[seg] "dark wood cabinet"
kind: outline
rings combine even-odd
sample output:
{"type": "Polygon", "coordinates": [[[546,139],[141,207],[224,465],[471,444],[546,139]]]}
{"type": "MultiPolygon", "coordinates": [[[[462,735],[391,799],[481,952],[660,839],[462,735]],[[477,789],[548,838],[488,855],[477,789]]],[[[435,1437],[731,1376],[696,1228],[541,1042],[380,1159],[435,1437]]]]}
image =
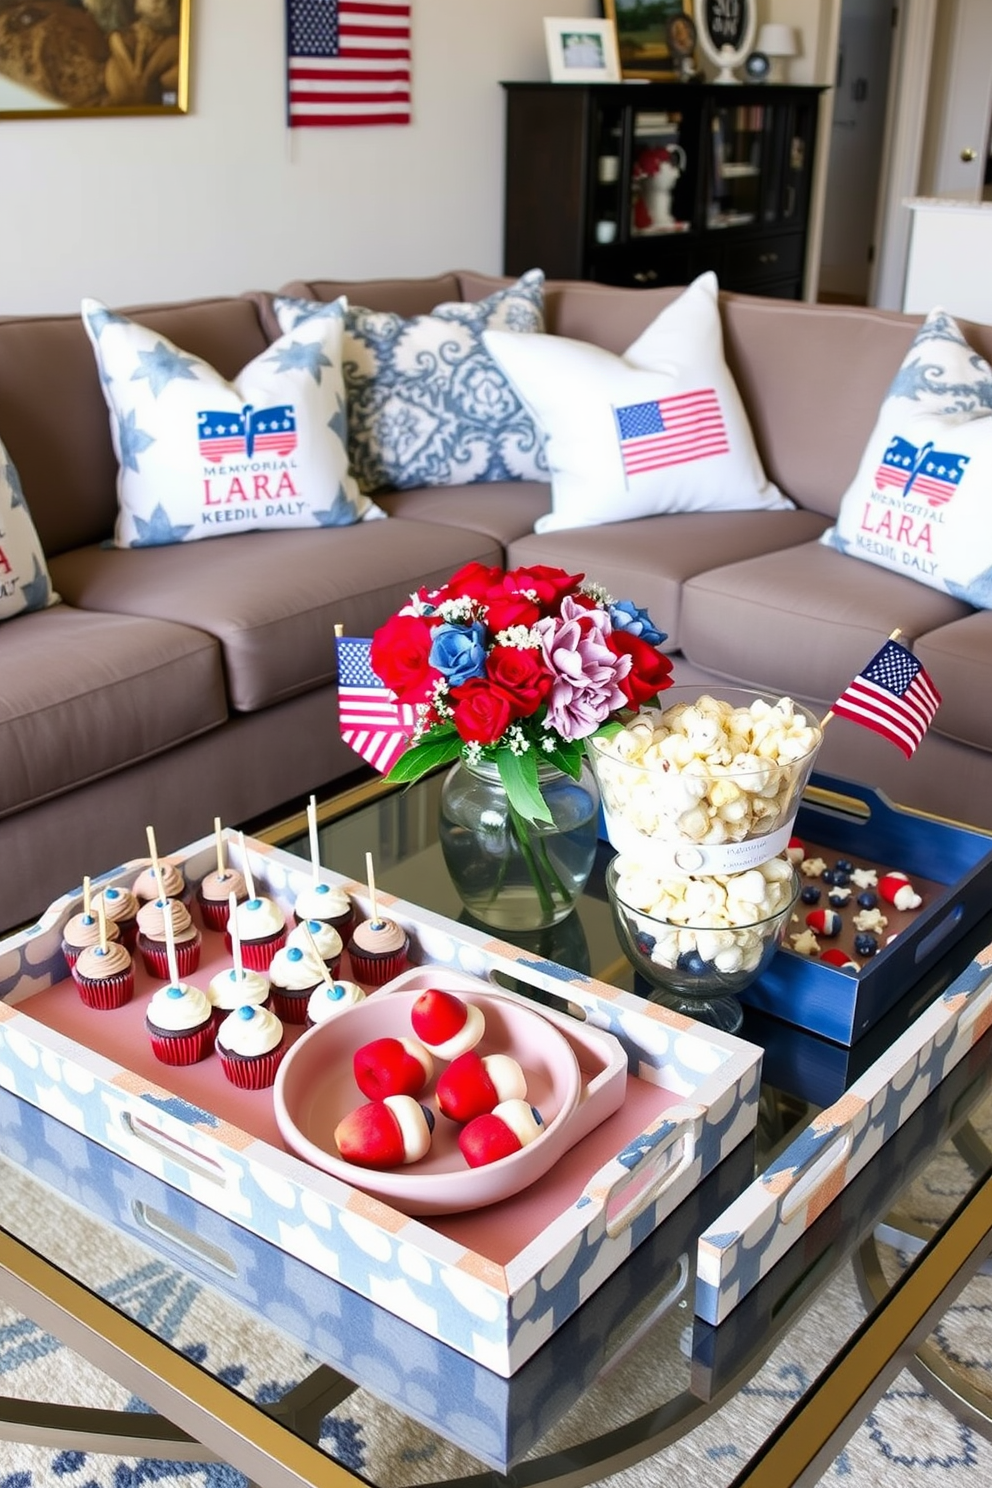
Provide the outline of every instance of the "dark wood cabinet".
{"type": "Polygon", "coordinates": [[[626,82],[618,84],[506,83],[506,156],[504,273],[516,275],[538,266],[551,278],[589,279],[612,284],[642,287],[686,283],[704,270],[715,270],[722,288],[789,298],[802,298],[810,191],[816,136],[819,87],[626,82]]]}

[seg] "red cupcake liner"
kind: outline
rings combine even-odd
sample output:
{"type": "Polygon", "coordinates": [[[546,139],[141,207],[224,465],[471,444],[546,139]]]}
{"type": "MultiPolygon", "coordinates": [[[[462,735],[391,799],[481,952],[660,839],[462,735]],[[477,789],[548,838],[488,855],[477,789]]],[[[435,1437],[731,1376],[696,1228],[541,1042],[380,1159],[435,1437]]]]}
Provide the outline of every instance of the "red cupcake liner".
{"type": "MultiPolygon", "coordinates": [[[[248,969],[266,973],[274,953],[285,945],[288,932],[284,929],[274,935],[262,940],[243,940],[241,946],[243,966],[248,969]]],[[[225,935],[225,944],[230,951],[232,948],[229,935],[225,935]]]]}
{"type": "Polygon", "coordinates": [[[64,957],[70,972],[74,968],[75,964],[79,957],[83,948],[72,947],[63,940],[61,948],[64,957]]]}
{"type": "Polygon", "coordinates": [[[114,977],[90,980],[78,975],[74,967],[73,978],[81,999],[87,1007],[97,1010],[109,1010],[122,1007],[132,999],[134,991],[135,981],[133,968],[114,977]]]}
{"type": "Polygon", "coordinates": [[[116,921],[121,943],[132,953],[136,948],[138,935],[138,925],[136,916],[131,919],[116,921]]]}
{"type": "Polygon", "coordinates": [[[205,928],[217,932],[226,932],[229,915],[229,906],[227,900],[217,900],[205,899],[198,897],[196,902],[205,928]]]}
{"type": "Polygon", "coordinates": [[[270,990],[269,1003],[270,1010],[283,1022],[297,1025],[305,1023],[307,1007],[313,988],[297,993],[286,991],[273,986],[270,990]]]}
{"type": "Polygon", "coordinates": [[[201,1027],[184,1033],[171,1035],[158,1034],[148,1030],[153,1053],[162,1063],[173,1066],[183,1066],[193,1064],[207,1057],[213,1049],[216,1031],[212,1019],[201,1027]]]}
{"type": "Polygon", "coordinates": [[[373,957],[364,955],[359,951],[351,949],[349,953],[355,980],[369,986],[378,987],[397,976],[407,967],[409,945],[401,950],[389,955],[373,957]]]}
{"type": "Polygon", "coordinates": [[[279,1065],[286,1050],[285,1041],[267,1054],[251,1058],[236,1058],[228,1056],[219,1046],[217,1051],[225,1076],[231,1083],[239,1088],[249,1090],[258,1090],[271,1086],[274,1082],[279,1065]]]}
{"type": "MultiPolygon", "coordinates": [[[[148,974],[167,981],[170,976],[167,949],[164,941],[151,940],[147,935],[139,934],[137,942],[137,948],[148,974]]],[[[180,979],[185,980],[196,971],[200,963],[202,943],[202,938],[198,931],[195,938],[177,943],[175,947],[177,971],[180,979]]]]}

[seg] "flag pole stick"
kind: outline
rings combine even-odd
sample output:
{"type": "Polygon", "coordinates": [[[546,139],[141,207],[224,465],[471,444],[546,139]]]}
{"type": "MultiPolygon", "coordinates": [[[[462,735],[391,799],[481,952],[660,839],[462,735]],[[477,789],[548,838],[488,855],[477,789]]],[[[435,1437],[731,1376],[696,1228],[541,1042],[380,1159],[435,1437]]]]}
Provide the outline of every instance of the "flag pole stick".
{"type": "MultiPolygon", "coordinates": [[[[833,708],[830,708],[820,721],[821,732],[835,715],[833,708]]],[[[897,641],[902,632],[900,627],[896,627],[890,634],[888,638],[889,641],[897,641]]]]}

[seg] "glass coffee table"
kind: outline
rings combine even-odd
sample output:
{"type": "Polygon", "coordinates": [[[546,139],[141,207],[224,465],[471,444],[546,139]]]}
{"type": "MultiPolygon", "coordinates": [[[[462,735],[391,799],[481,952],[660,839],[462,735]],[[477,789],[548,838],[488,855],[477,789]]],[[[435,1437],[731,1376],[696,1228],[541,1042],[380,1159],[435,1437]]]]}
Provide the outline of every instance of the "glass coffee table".
{"type": "MultiPolygon", "coordinates": [[[[851,1051],[809,1039],[796,1059],[775,1020],[747,1012],[742,1036],[767,1048],[756,1139],[742,1143],[509,1380],[499,1378],[295,1260],[269,1245],[0,1090],[0,1173],[7,1198],[0,1235],[0,1295],[149,1404],[154,1414],[3,1400],[0,1436],[153,1458],[226,1461],[266,1488],[350,1483],[487,1485],[592,1484],[655,1454],[662,1471],[696,1477],[702,1452],[710,1485],[815,1483],[992,1248],[992,1155],[983,1137],[992,1127],[992,1031],[938,1087],[724,1323],[714,1328],[693,1316],[695,1241],[737,1193],[872,1061],[992,936],[992,912],[851,1051]],[[234,1385],[230,1369],[191,1360],[107,1274],[107,1255],[122,1245],[131,1264],[154,1263],[173,1286],[198,1285],[220,1331],[247,1328],[255,1358],[295,1351],[298,1379],[262,1405],[234,1385]],[[239,1276],[269,1277],[266,1303],[253,1305],[239,1276]],[[799,1380],[790,1390],[760,1388],[763,1378],[799,1380]]],[[[438,775],[400,792],[376,778],[337,792],[317,808],[322,864],[361,881],[370,850],[380,888],[470,925],[449,881],[437,839],[438,775]]],[[[634,975],[615,938],[602,876],[611,851],[605,846],[577,910],[556,928],[513,939],[544,958],[634,992],[634,975]]],[[[309,860],[308,822],[303,810],[253,833],[309,860]]],[[[932,1353],[922,1355],[935,1391],[956,1388],[932,1353]]],[[[981,1420],[984,1404],[975,1390],[957,1392],[957,1407],[981,1420]]]]}

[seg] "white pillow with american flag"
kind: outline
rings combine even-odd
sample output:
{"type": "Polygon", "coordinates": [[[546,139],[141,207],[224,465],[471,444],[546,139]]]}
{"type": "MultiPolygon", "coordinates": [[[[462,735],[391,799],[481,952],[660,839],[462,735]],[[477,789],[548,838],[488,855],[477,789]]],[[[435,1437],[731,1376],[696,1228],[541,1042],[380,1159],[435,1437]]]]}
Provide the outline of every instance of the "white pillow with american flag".
{"type": "Polygon", "coordinates": [[[793,503],[768,480],[757,453],[746,412],[724,356],[716,275],[706,272],[670,303],[621,357],[589,343],[553,335],[518,336],[486,330],[482,337],[546,437],[545,454],[551,471],[553,511],[536,522],[536,532],[620,522],[661,513],[791,508],[793,503]]]}
{"type": "Polygon", "coordinates": [[[820,539],[824,544],[928,585],[979,608],[992,609],[992,519],[989,512],[992,487],[992,366],[973,350],[952,317],[938,307],[926,317],[888,391],[854,479],[843,497],[837,521],[820,539]]]}
{"type": "Polygon", "coordinates": [[[97,357],[118,463],[118,513],[114,541],[119,548],[165,545],[262,529],[342,526],[385,514],[360,492],[349,470],[342,358],[345,300],[321,306],[322,313],[275,341],[228,382],[203,359],[185,352],[160,334],[87,298],[82,305],[82,320],[97,357]]]}

